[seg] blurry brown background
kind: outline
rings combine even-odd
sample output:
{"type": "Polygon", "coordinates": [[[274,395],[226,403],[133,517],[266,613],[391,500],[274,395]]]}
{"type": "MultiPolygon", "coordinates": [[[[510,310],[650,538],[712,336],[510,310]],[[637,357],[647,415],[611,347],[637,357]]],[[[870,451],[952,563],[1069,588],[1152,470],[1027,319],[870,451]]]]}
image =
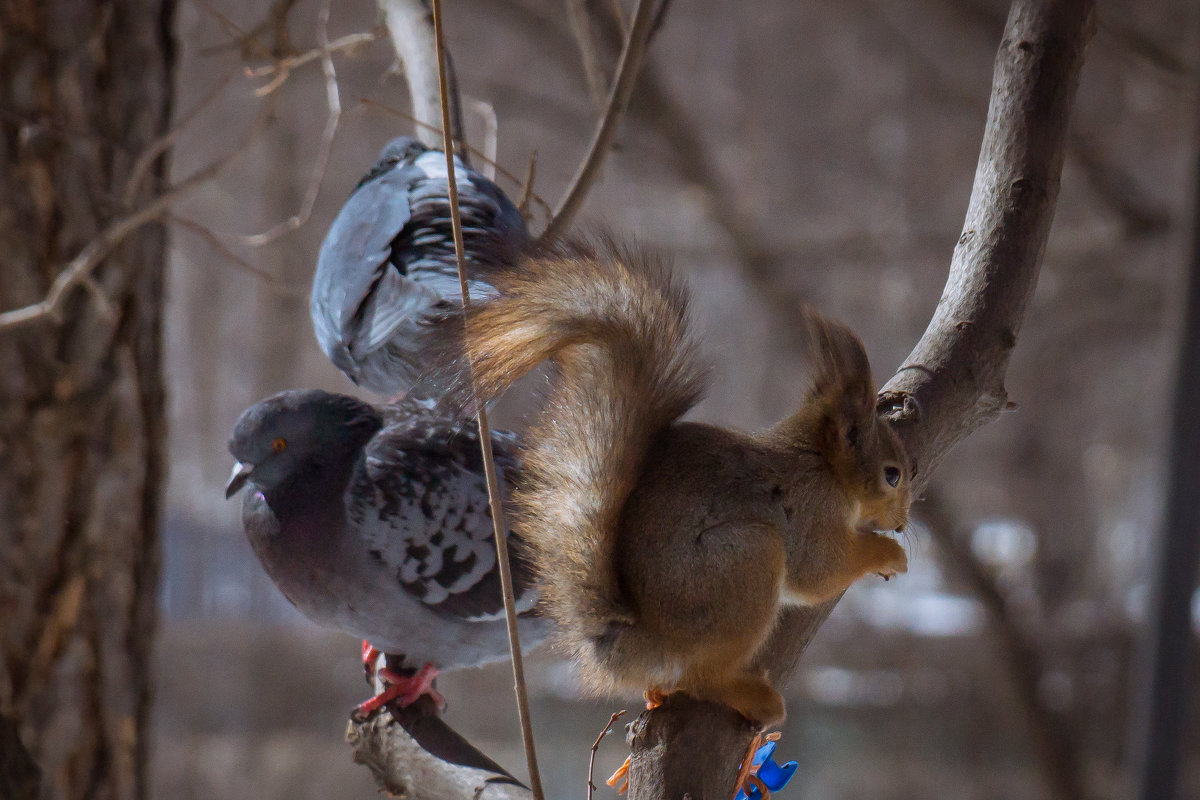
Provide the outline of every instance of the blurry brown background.
{"type": "MultiPolygon", "coordinates": [[[[1008,5],[1000,0],[760,0],[752,3],[676,0],[655,40],[618,143],[582,217],[669,251],[691,284],[714,387],[697,416],[748,429],[768,424],[793,406],[806,385],[788,310],[803,300],[849,322],[865,339],[879,378],[890,374],[916,341],[936,304],[963,217],[982,134],[992,65],[1008,5]]],[[[955,449],[936,476],[936,519],[1003,596],[1007,623],[1036,656],[1035,721],[1064,731],[1092,797],[1119,797],[1129,790],[1129,711],[1162,495],[1164,447],[1192,188],[1197,9],[1184,0],[1101,2],[1100,27],[1084,68],[1058,208],[1038,290],[1012,362],[1008,390],[1020,407],[955,449]]],[[[293,233],[261,248],[222,238],[245,261],[279,278],[276,286],[250,274],[187,229],[173,227],[166,316],[170,436],[151,790],[161,798],[373,796],[375,788],[342,741],[347,710],[366,695],[353,639],[316,629],[290,608],[262,573],[240,531],[238,504],[222,500],[228,431],[241,408],[270,393],[297,385],[354,391],[314,345],[305,296],[322,236],[347,194],[387,140],[412,125],[362,98],[405,111],[408,93],[386,38],[334,56],[344,112],[312,218],[293,233]]],[[[1010,655],[958,565],[918,525],[909,538],[911,572],[894,582],[864,581],[847,595],[810,649],[792,688],[780,755],[801,761],[786,798],[1047,798],[1028,710],[1008,669],[1010,655]]],[[[473,145],[482,146],[484,123],[469,101],[486,100],[499,118],[499,163],[520,176],[537,151],[536,192],[554,205],[587,145],[596,115],[563,4],[555,0],[458,0],[447,5],[447,22],[473,145]]],[[[327,111],[320,65],[299,66],[276,91],[277,119],[234,167],[179,205],[177,213],[221,234],[259,232],[292,215],[302,203],[327,111]]],[[[533,716],[549,794],[582,797],[589,744],[612,710],[638,704],[579,702],[565,666],[545,656],[532,669],[533,716]]],[[[177,115],[199,102],[226,73],[270,59],[234,39],[267,17],[267,0],[181,2],[177,115]]],[[[451,723],[518,775],[523,770],[507,666],[444,677],[451,723]]],[[[270,79],[239,77],[177,141],[170,171],[179,177],[230,148],[262,103],[251,93],[270,79]]],[[[363,0],[334,3],[329,37],[370,30],[379,22],[374,4],[363,0]]],[[[301,51],[315,45],[317,3],[300,0],[287,20],[290,44],[301,51]]],[[[1195,719],[1190,720],[1186,788],[1200,798],[1195,719]]],[[[607,774],[625,755],[619,734],[604,744],[597,772],[607,774]]]]}

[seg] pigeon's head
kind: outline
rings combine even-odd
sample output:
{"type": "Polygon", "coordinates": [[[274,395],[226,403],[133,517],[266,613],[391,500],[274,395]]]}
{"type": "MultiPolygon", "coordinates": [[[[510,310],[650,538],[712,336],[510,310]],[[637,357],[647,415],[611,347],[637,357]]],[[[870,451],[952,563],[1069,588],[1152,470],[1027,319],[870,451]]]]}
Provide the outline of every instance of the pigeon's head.
{"type": "Polygon", "coordinates": [[[360,180],[356,186],[355,191],[382,176],[387,174],[399,164],[409,164],[429,149],[418,140],[407,136],[401,136],[390,141],[382,150],[377,161],[371,168],[360,180]]]}
{"type": "Polygon", "coordinates": [[[400,136],[387,143],[379,155],[378,163],[389,165],[411,160],[430,149],[414,137],[400,136]]]}
{"type": "Polygon", "coordinates": [[[226,488],[226,498],[232,497],[250,480],[261,490],[271,490],[320,465],[341,461],[357,452],[383,425],[382,416],[371,405],[352,397],[315,390],[289,390],[260,401],[243,412],[235,425],[228,449],[237,461],[226,488]]]}

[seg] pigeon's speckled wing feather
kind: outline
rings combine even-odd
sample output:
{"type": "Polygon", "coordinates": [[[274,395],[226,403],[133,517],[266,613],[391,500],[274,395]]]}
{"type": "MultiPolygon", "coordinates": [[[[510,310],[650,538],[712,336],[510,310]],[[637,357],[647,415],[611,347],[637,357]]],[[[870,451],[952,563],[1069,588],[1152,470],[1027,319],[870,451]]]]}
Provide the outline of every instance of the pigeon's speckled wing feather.
{"type": "MultiPolygon", "coordinates": [[[[349,513],[373,560],[383,564],[408,593],[439,613],[467,620],[490,620],[504,615],[492,525],[477,433],[473,425],[452,432],[421,413],[393,422],[369,443],[363,469],[355,476],[351,495],[359,499],[349,513]]],[[[519,468],[515,440],[512,434],[492,434],[500,480],[505,487],[519,468]]],[[[510,533],[509,540],[519,610],[532,606],[531,576],[524,561],[519,557],[520,545],[510,533]]]]}

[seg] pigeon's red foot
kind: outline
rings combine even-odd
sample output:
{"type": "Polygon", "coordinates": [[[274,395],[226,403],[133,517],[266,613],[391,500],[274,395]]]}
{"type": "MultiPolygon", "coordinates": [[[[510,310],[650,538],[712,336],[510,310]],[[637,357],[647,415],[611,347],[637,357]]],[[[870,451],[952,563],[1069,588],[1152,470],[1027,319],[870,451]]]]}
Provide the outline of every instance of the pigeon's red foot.
{"type": "Polygon", "coordinates": [[[383,654],[380,650],[371,645],[369,641],[363,639],[362,646],[362,663],[366,679],[370,683],[374,682],[376,668],[378,660],[383,654]]]}
{"type": "Polygon", "coordinates": [[[406,708],[424,695],[429,695],[440,712],[446,708],[445,698],[432,686],[439,672],[432,664],[427,663],[409,678],[386,667],[377,670],[376,675],[386,686],[383,691],[358,706],[354,714],[359,718],[366,718],[385,705],[394,701],[402,708],[406,708]]]}

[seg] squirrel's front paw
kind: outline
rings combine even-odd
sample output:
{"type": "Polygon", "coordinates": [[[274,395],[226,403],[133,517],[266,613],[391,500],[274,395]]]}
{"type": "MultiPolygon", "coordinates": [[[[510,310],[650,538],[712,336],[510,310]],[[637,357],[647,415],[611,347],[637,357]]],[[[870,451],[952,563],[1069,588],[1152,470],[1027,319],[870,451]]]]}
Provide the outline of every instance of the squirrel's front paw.
{"type": "Polygon", "coordinates": [[[886,580],[898,574],[906,573],[908,568],[907,556],[902,546],[893,539],[885,536],[876,535],[877,539],[876,546],[878,550],[878,567],[875,571],[886,580]]]}

